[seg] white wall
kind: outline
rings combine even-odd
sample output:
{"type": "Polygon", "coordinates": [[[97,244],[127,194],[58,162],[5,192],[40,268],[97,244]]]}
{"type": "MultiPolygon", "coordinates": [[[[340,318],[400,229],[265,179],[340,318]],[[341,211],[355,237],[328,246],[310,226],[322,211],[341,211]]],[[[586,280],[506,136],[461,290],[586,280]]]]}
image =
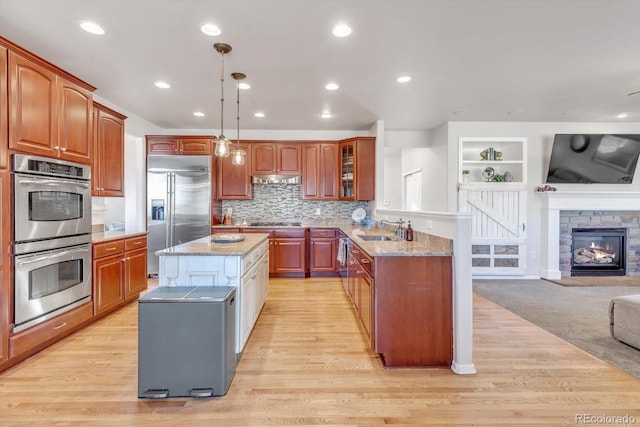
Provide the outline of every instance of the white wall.
{"type": "Polygon", "coordinates": [[[385,148],[383,166],[384,170],[383,191],[382,201],[377,205],[390,209],[403,209],[402,189],[403,183],[402,176],[402,155],[401,150],[385,148]]]}
{"type": "MultiPolygon", "coordinates": [[[[457,186],[458,138],[463,136],[498,137],[528,137],[527,161],[528,163],[527,174],[527,245],[528,254],[526,276],[540,277],[541,231],[541,199],[535,188],[545,183],[554,135],[558,133],[621,133],[640,134],[640,123],[613,123],[539,122],[448,122],[448,140],[449,146],[447,164],[449,165],[447,190],[449,195],[448,210],[454,212],[458,210],[457,201],[457,186]]],[[[559,191],[640,191],[640,168],[637,168],[632,184],[553,184],[559,191]]]]}

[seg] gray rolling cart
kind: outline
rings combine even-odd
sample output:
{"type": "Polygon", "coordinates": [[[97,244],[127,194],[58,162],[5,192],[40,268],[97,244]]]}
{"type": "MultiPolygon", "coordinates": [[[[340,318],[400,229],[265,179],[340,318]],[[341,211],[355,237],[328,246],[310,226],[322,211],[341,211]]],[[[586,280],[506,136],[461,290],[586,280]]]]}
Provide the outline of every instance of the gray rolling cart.
{"type": "Polygon", "coordinates": [[[140,298],[138,320],[138,398],[207,397],[225,395],[235,374],[236,368],[235,339],[235,288],[226,286],[214,287],[161,287],[149,292],[140,298]]]}

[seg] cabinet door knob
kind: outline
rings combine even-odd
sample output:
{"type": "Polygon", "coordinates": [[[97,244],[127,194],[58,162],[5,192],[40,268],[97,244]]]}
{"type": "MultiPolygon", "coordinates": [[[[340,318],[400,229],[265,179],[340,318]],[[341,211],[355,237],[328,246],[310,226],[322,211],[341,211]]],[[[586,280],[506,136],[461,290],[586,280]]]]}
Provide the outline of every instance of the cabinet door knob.
{"type": "Polygon", "coordinates": [[[67,148],[63,147],[59,149],[62,151],[65,152],[67,151],[67,148]]]}

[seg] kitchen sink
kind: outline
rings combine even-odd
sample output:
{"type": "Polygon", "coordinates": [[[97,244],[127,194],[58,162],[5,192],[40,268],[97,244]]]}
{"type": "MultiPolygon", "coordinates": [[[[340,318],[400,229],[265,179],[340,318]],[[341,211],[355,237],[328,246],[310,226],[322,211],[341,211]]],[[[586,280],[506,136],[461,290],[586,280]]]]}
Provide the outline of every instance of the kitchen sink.
{"type": "Polygon", "coordinates": [[[366,241],[388,241],[395,240],[394,238],[384,235],[359,235],[358,237],[366,241]]]}

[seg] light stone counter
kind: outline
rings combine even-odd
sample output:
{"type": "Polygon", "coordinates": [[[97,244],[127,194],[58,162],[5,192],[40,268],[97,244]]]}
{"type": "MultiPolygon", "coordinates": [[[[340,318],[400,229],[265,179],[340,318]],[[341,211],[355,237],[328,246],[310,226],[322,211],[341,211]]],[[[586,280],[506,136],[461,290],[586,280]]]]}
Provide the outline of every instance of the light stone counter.
{"type": "Polygon", "coordinates": [[[247,233],[241,235],[246,238],[240,242],[224,243],[216,243],[212,241],[215,236],[209,236],[157,251],[154,255],[163,256],[177,256],[184,255],[197,256],[228,255],[243,256],[249,252],[261,243],[268,239],[269,235],[265,233],[247,233]]]}
{"type": "Polygon", "coordinates": [[[343,223],[329,223],[325,220],[314,223],[302,221],[302,226],[271,226],[263,227],[257,226],[227,225],[214,226],[217,228],[263,228],[267,229],[300,228],[332,228],[341,230],[369,255],[374,257],[379,256],[451,256],[453,252],[452,245],[452,240],[442,237],[414,230],[414,240],[410,242],[395,237],[393,226],[361,226],[343,223]],[[388,241],[365,241],[359,237],[363,235],[385,235],[395,240],[388,241]]]}
{"type": "Polygon", "coordinates": [[[146,235],[148,231],[130,231],[126,230],[124,231],[117,231],[95,232],[91,232],[91,239],[92,243],[98,243],[107,241],[133,237],[142,236],[146,235]]]}
{"type": "Polygon", "coordinates": [[[414,231],[414,241],[406,241],[398,238],[390,227],[369,227],[343,226],[338,227],[355,243],[372,257],[387,256],[452,256],[452,240],[430,234],[414,231]],[[376,241],[366,241],[359,237],[364,235],[384,235],[396,240],[376,241]]]}

